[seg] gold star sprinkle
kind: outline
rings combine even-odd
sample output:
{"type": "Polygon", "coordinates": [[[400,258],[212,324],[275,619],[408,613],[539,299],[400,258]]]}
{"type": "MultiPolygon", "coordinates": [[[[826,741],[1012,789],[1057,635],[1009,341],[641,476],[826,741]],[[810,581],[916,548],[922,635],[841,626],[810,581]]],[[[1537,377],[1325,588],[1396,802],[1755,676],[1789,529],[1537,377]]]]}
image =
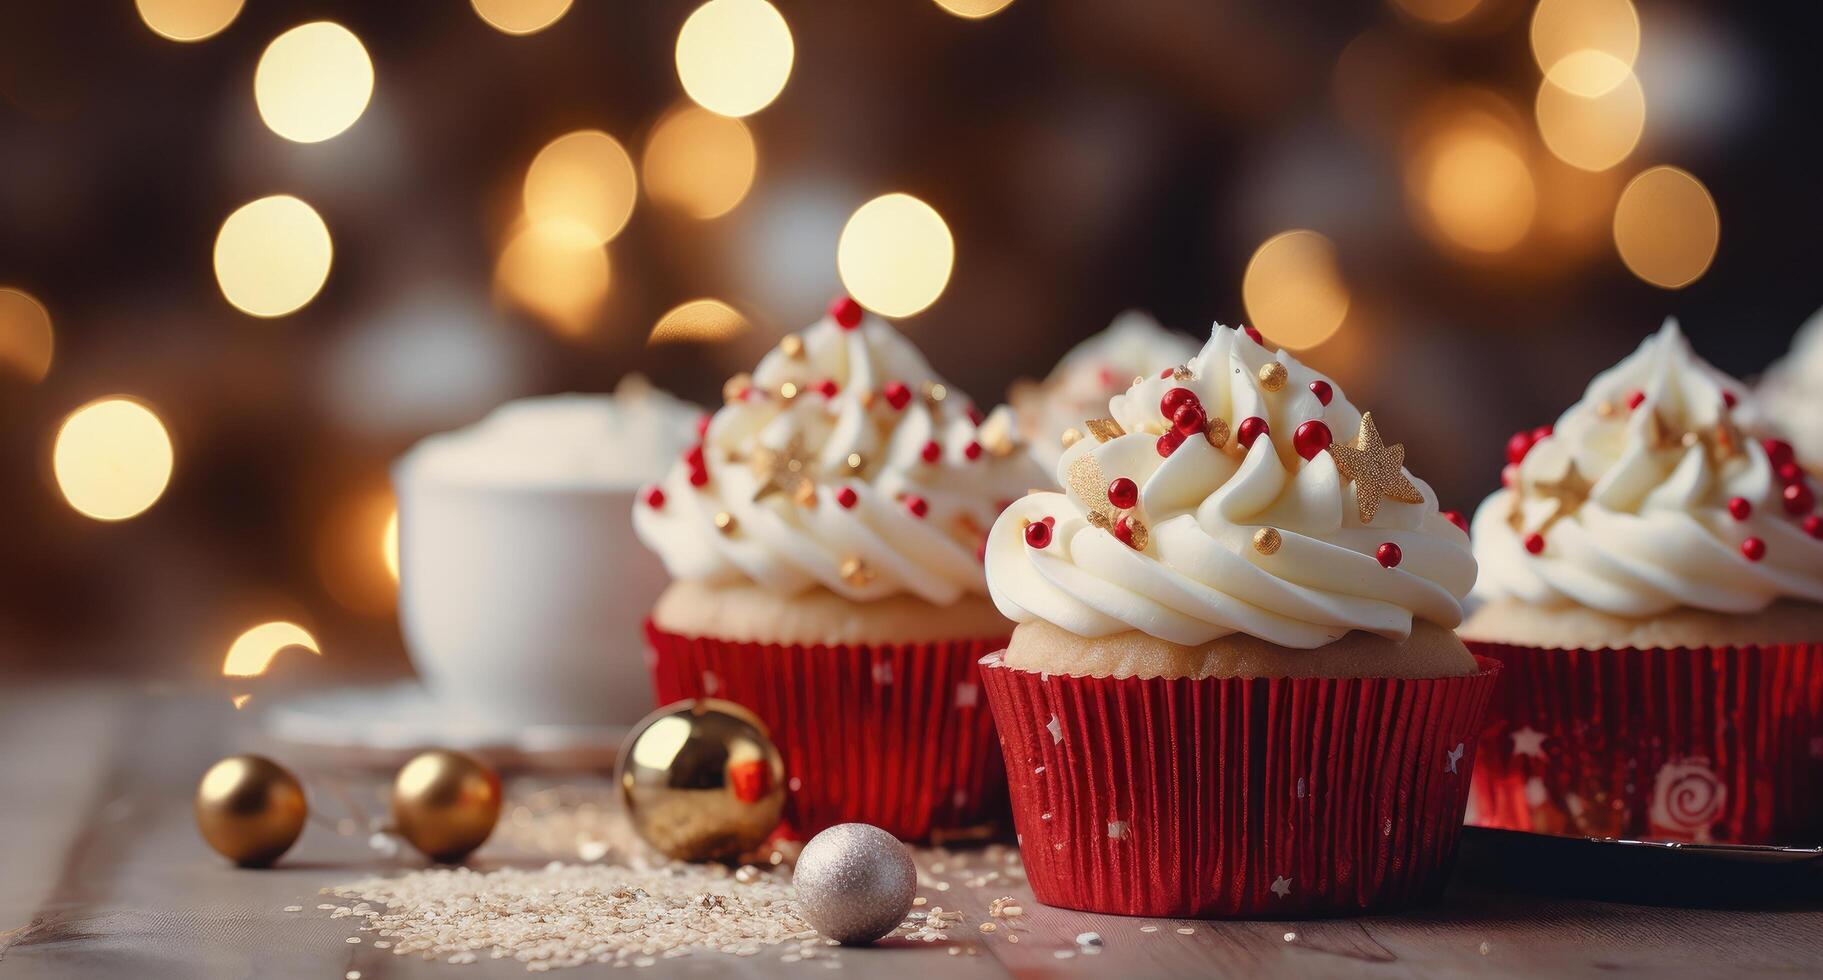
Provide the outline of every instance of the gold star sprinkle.
{"type": "Polygon", "coordinates": [[[1282,534],[1274,527],[1262,527],[1255,532],[1252,538],[1253,547],[1261,555],[1273,555],[1279,550],[1282,544],[1282,534]]]}
{"type": "Polygon", "coordinates": [[[1195,376],[1187,365],[1180,365],[1172,369],[1172,379],[1178,381],[1186,381],[1193,380],[1195,376]]]}
{"type": "Polygon", "coordinates": [[[1359,520],[1364,524],[1371,523],[1383,498],[1406,503],[1421,503],[1424,498],[1403,472],[1404,449],[1403,444],[1385,445],[1370,413],[1363,413],[1360,431],[1351,447],[1334,442],[1328,448],[1342,476],[1354,482],[1359,520]]]}
{"type": "Polygon", "coordinates": [[[793,435],[784,448],[778,451],[762,445],[755,450],[749,464],[752,473],[757,482],[754,499],[758,500],[774,493],[784,493],[799,501],[804,492],[814,493],[812,474],[814,460],[804,447],[801,436],[793,435]]]}
{"type": "Polygon", "coordinates": [[[1061,435],[1062,446],[1067,449],[1083,438],[1083,433],[1079,430],[1073,427],[1069,427],[1064,430],[1061,435]]]}
{"type": "Polygon", "coordinates": [[[738,525],[734,516],[727,511],[717,512],[714,518],[715,527],[724,535],[732,534],[738,525]]]}
{"type": "Polygon", "coordinates": [[[1126,434],[1118,422],[1110,418],[1086,420],[1085,425],[1089,432],[1100,442],[1104,443],[1126,434]]]}
{"type": "Polygon", "coordinates": [[[874,578],[874,574],[864,561],[858,557],[851,556],[844,559],[840,566],[840,574],[844,581],[851,586],[858,588],[864,587],[872,582],[874,578]]]}
{"type": "Polygon", "coordinates": [[[1213,448],[1220,450],[1228,443],[1230,432],[1228,422],[1220,417],[1209,418],[1204,434],[1207,441],[1213,448]]]}
{"type": "MultiPolygon", "coordinates": [[[[1566,460],[1563,472],[1551,480],[1532,480],[1528,488],[1532,493],[1553,503],[1551,511],[1537,527],[1530,529],[1541,533],[1548,530],[1557,521],[1578,509],[1588,498],[1593,486],[1580,472],[1572,461],[1566,460]]],[[[1524,531],[1521,509],[1516,506],[1509,514],[1509,524],[1517,531],[1524,531]]]]}
{"type": "Polygon", "coordinates": [[[779,348],[788,358],[797,359],[802,357],[804,353],[804,345],[802,339],[797,334],[788,334],[780,340],[779,348]]]}
{"type": "Polygon", "coordinates": [[[1257,375],[1263,389],[1269,392],[1275,392],[1281,390],[1287,382],[1288,372],[1282,363],[1275,361],[1262,366],[1257,375]]]}

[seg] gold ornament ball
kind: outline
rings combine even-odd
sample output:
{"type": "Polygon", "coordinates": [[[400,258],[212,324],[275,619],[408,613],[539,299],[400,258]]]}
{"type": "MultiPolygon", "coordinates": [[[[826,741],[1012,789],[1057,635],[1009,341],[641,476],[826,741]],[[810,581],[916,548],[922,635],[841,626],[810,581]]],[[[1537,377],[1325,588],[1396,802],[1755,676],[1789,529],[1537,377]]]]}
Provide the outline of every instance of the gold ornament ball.
{"type": "Polygon", "coordinates": [[[502,801],[501,781],[493,769],[468,754],[445,750],[431,750],[414,757],[398,772],[392,791],[392,818],[397,832],[426,856],[440,862],[457,862],[487,841],[497,823],[502,801]]]}
{"type": "Polygon", "coordinates": [[[633,729],[621,746],[617,775],[634,829],[653,847],[672,858],[689,861],[731,860],[763,843],[779,823],[786,795],[783,761],[764,723],[748,709],[723,699],[699,698],[670,704],[650,714],[633,729]]]}
{"type": "Polygon", "coordinates": [[[267,758],[255,755],[238,755],[225,758],[211,766],[199,783],[194,800],[194,814],[202,837],[215,851],[243,866],[268,865],[288,850],[301,834],[307,815],[307,803],[301,784],[290,772],[267,758]]]}

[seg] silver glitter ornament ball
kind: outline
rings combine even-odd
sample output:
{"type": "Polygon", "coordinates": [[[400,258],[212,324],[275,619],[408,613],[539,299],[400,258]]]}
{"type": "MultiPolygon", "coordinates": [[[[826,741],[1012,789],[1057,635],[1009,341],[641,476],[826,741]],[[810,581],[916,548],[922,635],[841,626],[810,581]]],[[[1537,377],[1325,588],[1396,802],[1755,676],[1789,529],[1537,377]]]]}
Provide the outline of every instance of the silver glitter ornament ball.
{"type": "Polygon", "coordinates": [[[888,832],[867,823],[845,823],[825,829],[805,845],[796,863],[793,878],[801,916],[823,936],[846,945],[865,945],[890,934],[903,920],[913,905],[918,877],[908,848],[888,832]]]}

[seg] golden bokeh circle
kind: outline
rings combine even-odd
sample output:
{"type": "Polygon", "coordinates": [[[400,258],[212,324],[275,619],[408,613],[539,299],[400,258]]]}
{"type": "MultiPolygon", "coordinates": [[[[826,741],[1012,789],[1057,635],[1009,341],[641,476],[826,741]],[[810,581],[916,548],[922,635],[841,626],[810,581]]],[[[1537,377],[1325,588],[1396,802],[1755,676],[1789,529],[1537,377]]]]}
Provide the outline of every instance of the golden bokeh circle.
{"type": "Polygon", "coordinates": [[[310,302],[326,282],[333,260],[333,244],[327,227],[313,207],[291,195],[273,195],[244,204],[225,219],[216,239],[213,256],[216,278],[225,298],[239,310],[265,319],[290,314],[310,302]]]}
{"type": "Polygon", "coordinates": [[[50,369],[54,352],[54,330],[49,312],[36,298],[22,290],[0,286],[0,371],[11,372],[30,383],[42,381],[50,369]]]}
{"type": "Polygon", "coordinates": [[[1328,238],[1314,231],[1299,229],[1276,234],[1260,245],[1246,267],[1242,283],[1243,300],[1250,321],[1265,337],[1280,346],[1296,350],[1310,349],[1329,339],[1344,322],[1351,300],[1341,275],[1335,247],[1328,238]]]}
{"type": "Polygon", "coordinates": [[[270,130],[287,139],[303,143],[321,142],[342,133],[358,120],[369,103],[374,85],[374,69],[365,47],[349,29],[331,21],[319,21],[298,26],[277,37],[264,51],[256,68],[254,84],[256,106],[270,130]]]}
{"type": "Polygon", "coordinates": [[[779,11],[765,0],[711,0],[697,8],[680,28],[675,53],[679,81],[690,98],[705,108],[728,116],[745,116],[758,111],[776,99],[788,80],[795,54],[791,31],[779,11]]]}
{"type": "Polygon", "coordinates": [[[1618,253],[1628,269],[1645,282],[1667,289],[1679,289],[1699,279],[1711,265],[1719,243],[1719,212],[1706,187],[1690,173],[1672,166],[1655,166],[1639,174],[1623,189],[1614,212],[1613,231],[1618,253]]]}
{"type": "Polygon", "coordinates": [[[717,342],[731,338],[746,328],[748,322],[739,312],[725,302],[710,297],[685,302],[668,311],[658,320],[648,338],[648,344],[717,342]]]}
{"type": "Polygon", "coordinates": [[[1014,0],[933,0],[937,5],[946,12],[965,19],[983,19],[998,13],[1011,4],[1014,0]]]}
{"type": "Polygon", "coordinates": [[[515,233],[502,250],[496,266],[496,286],[504,296],[567,336],[578,337],[586,333],[607,295],[610,283],[610,268],[606,251],[598,242],[594,231],[572,220],[560,219],[526,224],[515,233]]]}
{"type": "Polygon", "coordinates": [[[1460,23],[1480,7],[1481,0],[1393,0],[1394,6],[1413,19],[1437,25],[1444,25],[1460,23]]]}
{"type": "Polygon", "coordinates": [[[1625,160],[1638,145],[1645,126],[1646,108],[1643,89],[1635,76],[1628,70],[1621,81],[1595,96],[1585,96],[1559,85],[1549,75],[1541,82],[1535,105],[1538,128],[1544,144],[1558,158],[1580,169],[1592,171],[1606,170],[1625,160]]]}
{"type": "Polygon", "coordinates": [[[699,219],[717,218],[733,210],[745,197],[753,183],[757,167],[757,151],[751,134],[744,121],[686,104],[665,115],[654,128],[645,147],[642,170],[647,193],[657,201],[699,219]]]}
{"type": "Polygon", "coordinates": [[[1631,0],[1540,0],[1534,11],[1529,33],[1536,65],[1565,89],[1589,97],[1598,96],[1623,81],[1638,57],[1641,25],[1631,0]],[[1584,52],[1596,52],[1610,56],[1605,60],[1588,57],[1584,52]]]}
{"type": "Polygon", "coordinates": [[[516,36],[530,35],[548,28],[564,15],[572,5],[573,0],[471,0],[472,7],[480,18],[490,26],[503,33],[516,36]]]}
{"type": "Polygon", "coordinates": [[[620,142],[600,130],[579,130],[557,137],[540,150],[528,168],[523,187],[525,214],[532,223],[565,220],[588,230],[596,244],[605,244],[621,232],[633,212],[639,189],[632,159],[620,142]]]}
{"type": "Polygon", "coordinates": [[[1508,125],[1493,115],[1472,110],[1461,113],[1438,125],[1419,145],[1410,163],[1411,188],[1428,231],[1445,243],[1474,253],[1490,254],[1508,251],[1525,239],[1537,215],[1537,187],[1522,147],[1508,125]]]}
{"type": "Polygon", "coordinates": [[[891,193],[869,200],[850,217],[839,238],[837,254],[838,273],[848,293],[864,307],[886,316],[906,317],[925,309],[941,295],[952,272],[955,254],[954,241],[941,215],[927,203],[909,194],[891,193]]]}
{"type": "Polygon", "coordinates": [[[177,42],[196,42],[212,37],[228,27],[242,10],[245,0],[135,0],[138,13],[147,27],[160,36],[177,42]]]}
{"type": "Polygon", "coordinates": [[[85,516],[102,521],[120,521],[136,516],[155,504],[168,485],[174,466],[174,449],[165,427],[153,411],[130,397],[114,396],[88,403],[69,414],[55,437],[52,462],[55,479],[68,504],[85,516]]]}

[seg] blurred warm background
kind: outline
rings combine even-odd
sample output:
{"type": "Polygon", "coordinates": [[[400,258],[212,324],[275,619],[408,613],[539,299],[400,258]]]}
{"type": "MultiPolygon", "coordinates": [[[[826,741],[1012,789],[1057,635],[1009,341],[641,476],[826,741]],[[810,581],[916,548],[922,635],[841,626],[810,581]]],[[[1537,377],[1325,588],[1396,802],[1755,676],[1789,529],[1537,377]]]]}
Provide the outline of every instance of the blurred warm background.
{"type": "Polygon", "coordinates": [[[1548,420],[1669,313],[1679,316],[1701,352],[1733,374],[1758,373],[1822,299],[1815,39],[1775,6],[1639,0],[1139,0],[1095,3],[1048,0],[479,0],[436,3],[113,0],[0,6],[0,668],[9,674],[100,669],[171,678],[217,673],[239,637],[244,656],[300,640],[341,676],[405,670],[394,617],[389,462],[414,441],[524,393],[607,390],[631,371],[703,403],[737,370],[844,290],[900,322],[953,382],[987,404],[1131,306],[1189,332],[1243,320],[1337,378],[1397,436],[1448,504],[1468,509],[1495,484],[1506,434],[1548,420]]]}

